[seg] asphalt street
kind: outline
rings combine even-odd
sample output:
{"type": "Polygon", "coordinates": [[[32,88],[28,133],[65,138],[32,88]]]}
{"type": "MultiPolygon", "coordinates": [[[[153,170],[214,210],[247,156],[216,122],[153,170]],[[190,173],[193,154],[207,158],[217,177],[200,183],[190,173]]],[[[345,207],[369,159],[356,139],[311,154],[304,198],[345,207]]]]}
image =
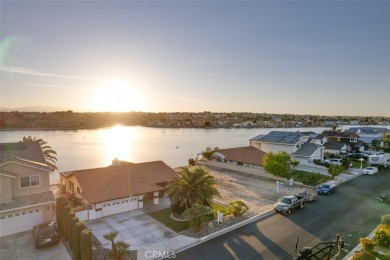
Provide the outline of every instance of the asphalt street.
{"type": "Polygon", "coordinates": [[[360,176],[338,186],[337,192],[328,196],[321,196],[317,202],[307,203],[303,209],[297,209],[289,216],[277,213],[272,214],[265,218],[249,224],[191,248],[176,255],[176,259],[204,259],[208,260],[221,259],[292,259],[296,254],[296,243],[298,239],[298,250],[306,246],[310,247],[321,242],[333,241],[334,236],[338,233],[344,237],[345,247],[338,259],[343,257],[359,243],[359,238],[367,236],[379,223],[381,215],[390,213],[390,206],[376,200],[376,196],[382,194],[390,194],[390,170],[381,173],[374,176],[360,176]]]}

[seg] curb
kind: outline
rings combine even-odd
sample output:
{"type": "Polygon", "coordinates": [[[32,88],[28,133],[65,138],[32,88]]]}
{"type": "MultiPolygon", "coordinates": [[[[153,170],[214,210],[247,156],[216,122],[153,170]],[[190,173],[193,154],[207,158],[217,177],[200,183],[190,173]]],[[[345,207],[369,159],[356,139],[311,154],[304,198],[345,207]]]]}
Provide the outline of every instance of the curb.
{"type": "Polygon", "coordinates": [[[274,213],[276,213],[272,210],[259,214],[254,216],[240,222],[228,227],[215,232],[208,235],[200,238],[194,243],[176,250],[175,253],[178,253],[203,243],[214,238],[219,236],[236,229],[250,223],[251,222],[256,221],[262,218],[264,218],[274,213]]]}

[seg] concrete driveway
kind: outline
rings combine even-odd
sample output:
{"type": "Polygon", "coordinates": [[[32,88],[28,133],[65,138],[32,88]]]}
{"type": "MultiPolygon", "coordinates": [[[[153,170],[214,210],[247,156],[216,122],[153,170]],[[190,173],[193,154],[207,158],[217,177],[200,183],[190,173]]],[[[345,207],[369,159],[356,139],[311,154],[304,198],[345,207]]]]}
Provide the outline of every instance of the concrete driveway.
{"type": "Polygon", "coordinates": [[[111,249],[111,243],[103,238],[104,235],[115,230],[120,231],[115,241],[122,240],[129,244],[131,250],[137,250],[137,259],[143,259],[152,258],[153,252],[171,252],[194,243],[196,239],[179,235],[151,217],[141,210],[131,210],[133,211],[113,215],[87,222],[86,224],[89,229],[91,229],[96,238],[99,240],[104,248],[111,249]]]}
{"type": "Polygon", "coordinates": [[[51,259],[60,260],[70,260],[72,259],[69,254],[62,242],[58,243],[58,244],[39,249],[35,249],[34,245],[34,241],[31,230],[24,232],[11,235],[0,238],[0,259],[10,259],[14,260],[19,259],[27,260],[34,259],[47,260],[51,259]]]}

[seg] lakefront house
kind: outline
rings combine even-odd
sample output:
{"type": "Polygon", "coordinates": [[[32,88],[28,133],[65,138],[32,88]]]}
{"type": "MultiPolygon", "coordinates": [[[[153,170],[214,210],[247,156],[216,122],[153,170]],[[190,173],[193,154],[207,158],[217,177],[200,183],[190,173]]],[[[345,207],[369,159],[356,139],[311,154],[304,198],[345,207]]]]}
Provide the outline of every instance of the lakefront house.
{"type": "Polygon", "coordinates": [[[0,143],[0,237],[17,233],[32,229],[34,225],[40,224],[52,221],[54,217],[54,197],[50,187],[50,182],[49,175],[52,170],[47,165],[39,142],[25,143],[17,142],[19,143],[0,143]]]}
{"type": "Polygon", "coordinates": [[[159,199],[163,194],[164,187],[173,179],[179,177],[171,168],[161,161],[157,161],[141,163],[133,163],[116,160],[110,166],[106,167],[69,171],[60,173],[60,183],[62,192],[66,194],[73,204],[73,210],[80,220],[91,220],[115,214],[143,208],[145,201],[151,201],[155,204],[159,204],[159,199]]]}

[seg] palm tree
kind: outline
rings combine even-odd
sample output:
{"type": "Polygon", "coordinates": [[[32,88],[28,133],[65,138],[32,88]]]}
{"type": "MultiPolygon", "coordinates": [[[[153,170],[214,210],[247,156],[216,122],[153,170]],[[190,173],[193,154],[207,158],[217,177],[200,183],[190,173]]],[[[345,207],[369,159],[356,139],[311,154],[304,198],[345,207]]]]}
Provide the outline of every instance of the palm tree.
{"type": "Polygon", "coordinates": [[[54,156],[58,154],[53,150],[51,146],[47,145],[47,141],[46,143],[42,138],[38,139],[35,137],[33,138],[30,136],[26,137],[23,137],[22,141],[19,142],[27,143],[38,142],[40,145],[47,165],[54,170],[58,170],[57,166],[56,165],[57,158],[54,156]]]}
{"type": "Polygon", "coordinates": [[[115,239],[119,233],[119,231],[115,230],[113,231],[108,233],[104,235],[103,234],[103,238],[111,242],[112,247],[112,251],[111,251],[113,256],[117,256],[117,246],[115,242],[114,241],[115,239]]]}
{"type": "Polygon", "coordinates": [[[190,225],[196,233],[202,230],[202,226],[204,221],[205,214],[207,213],[208,208],[205,206],[197,204],[193,204],[191,208],[188,208],[184,211],[183,216],[189,219],[190,225]]]}
{"type": "Polygon", "coordinates": [[[121,241],[116,242],[117,251],[116,260],[122,260],[126,259],[126,256],[131,252],[129,251],[130,245],[126,243],[127,242],[121,240],[121,241]]]}
{"type": "Polygon", "coordinates": [[[179,173],[180,178],[175,179],[168,184],[166,188],[166,193],[171,202],[172,205],[176,205],[182,208],[187,209],[192,207],[192,205],[196,204],[208,206],[211,206],[213,201],[214,196],[221,197],[219,192],[216,187],[217,183],[214,177],[208,174],[207,169],[200,167],[196,167],[192,169],[183,167],[179,173]]]}

